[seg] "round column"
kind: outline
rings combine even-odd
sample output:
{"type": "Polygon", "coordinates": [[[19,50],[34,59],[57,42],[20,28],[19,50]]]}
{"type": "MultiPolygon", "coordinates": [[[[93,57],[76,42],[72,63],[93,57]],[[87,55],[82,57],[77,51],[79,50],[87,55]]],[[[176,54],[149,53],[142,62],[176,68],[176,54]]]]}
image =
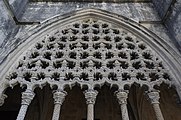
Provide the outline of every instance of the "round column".
{"type": "Polygon", "coordinates": [[[29,105],[33,99],[35,95],[33,91],[31,90],[26,90],[26,91],[22,93],[22,98],[21,107],[19,113],[17,117],[17,120],[24,120],[27,110],[29,105]]]}
{"type": "Polygon", "coordinates": [[[96,97],[98,93],[96,90],[87,90],[84,92],[85,96],[85,97],[87,101],[86,102],[88,106],[87,107],[87,120],[94,120],[94,106],[96,99],[96,97]]]}
{"type": "Polygon", "coordinates": [[[127,101],[128,95],[128,91],[124,90],[118,90],[120,91],[116,91],[116,93],[115,93],[118,100],[118,104],[119,103],[121,108],[122,120],[129,120],[127,108],[127,101]]]}
{"type": "Polygon", "coordinates": [[[52,120],[59,120],[61,106],[65,99],[65,97],[67,94],[67,92],[66,91],[56,90],[56,92],[55,90],[53,94],[54,102],[54,108],[52,120]]]}
{"type": "Polygon", "coordinates": [[[150,91],[152,92],[148,92],[147,94],[152,105],[156,116],[157,120],[164,120],[161,110],[159,104],[159,98],[160,100],[159,92],[157,91],[150,91]]]}

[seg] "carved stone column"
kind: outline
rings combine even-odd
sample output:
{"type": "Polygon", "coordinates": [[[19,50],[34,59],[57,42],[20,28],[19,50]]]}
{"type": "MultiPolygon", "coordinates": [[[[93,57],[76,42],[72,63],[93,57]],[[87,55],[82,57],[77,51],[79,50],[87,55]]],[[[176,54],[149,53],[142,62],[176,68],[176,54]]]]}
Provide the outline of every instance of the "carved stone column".
{"type": "Polygon", "coordinates": [[[7,97],[7,95],[3,94],[1,94],[0,99],[0,105],[1,107],[4,103],[4,101],[7,97]]]}
{"type": "Polygon", "coordinates": [[[129,120],[127,108],[127,101],[128,95],[128,91],[124,90],[120,90],[115,93],[117,97],[118,101],[119,105],[120,104],[122,116],[122,120],[129,120]]]}
{"type": "Polygon", "coordinates": [[[53,93],[54,103],[54,108],[52,120],[59,120],[61,106],[64,101],[65,97],[67,94],[67,92],[59,90],[57,90],[53,93]]]}
{"type": "Polygon", "coordinates": [[[87,90],[84,92],[85,96],[85,97],[87,101],[86,102],[88,106],[87,111],[87,120],[94,120],[94,106],[96,99],[96,97],[98,93],[96,90],[87,90]]]}
{"type": "Polygon", "coordinates": [[[148,92],[147,94],[151,103],[153,106],[153,107],[157,120],[164,120],[161,110],[159,104],[159,97],[160,99],[159,92],[157,91],[150,91],[152,92],[148,92]]]}
{"type": "Polygon", "coordinates": [[[17,117],[17,120],[24,120],[27,110],[29,105],[33,99],[35,95],[33,91],[31,90],[26,90],[26,91],[22,93],[22,98],[21,107],[19,113],[17,117]]]}

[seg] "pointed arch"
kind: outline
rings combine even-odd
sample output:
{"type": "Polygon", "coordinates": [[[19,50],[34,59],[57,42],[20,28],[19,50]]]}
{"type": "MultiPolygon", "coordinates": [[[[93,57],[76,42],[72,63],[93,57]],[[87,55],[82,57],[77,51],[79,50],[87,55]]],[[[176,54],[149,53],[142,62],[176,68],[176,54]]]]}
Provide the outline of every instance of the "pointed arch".
{"type": "MultiPolygon", "coordinates": [[[[8,75],[13,78],[11,73],[13,69],[16,69],[17,65],[22,58],[23,60],[25,55],[26,56],[29,51],[31,51],[37,42],[49,34],[55,33],[55,31],[59,29],[64,30],[65,30],[68,25],[75,25],[71,23],[73,23],[84,20],[91,19],[95,20],[102,21],[109,24],[114,28],[115,26],[119,30],[121,29],[127,31],[127,33],[132,35],[136,38],[139,38],[139,41],[144,42],[148,47],[149,45],[150,50],[159,57],[166,67],[165,70],[168,71],[171,76],[172,81],[168,83],[176,86],[178,91],[181,88],[177,87],[181,85],[179,80],[181,76],[180,72],[181,68],[181,62],[180,64],[181,57],[179,53],[171,46],[165,41],[157,36],[156,35],[137,23],[131,20],[115,14],[111,14],[108,12],[100,10],[90,9],[85,9],[78,11],[74,12],[61,16],[57,16],[50,19],[46,21],[42,22],[42,24],[30,29],[27,33],[23,34],[20,38],[23,42],[14,50],[9,54],[7,58],[1,66],[1,71],[0,75],[2,79],[0,82],[1,84],[1,93],[3,93],[6,88],[17,83],[16,81],[8,81],[7,78],[8,75]]],[[[31,86],[33,85],[28,82],[25,83],[30,89],[34,89],[35,86],[31,86]]],[[[46,84],[47,81],[41,81],[41,83],[35,85],[37,86],[42,84],[42,85],[46,84]]],[[[107,82],[112,85],[116,84],[113,80],[111,84],[108,79],[106,82],[107,82]]],[[[72,86],[73,85],[78,81],[76,79],[76,82],[72,82],[72,86]]],[[[82,87],[84,84],[79,83],[82,87]]],[[[112,75],[112,80],[113,78],[114,80],[114,75],[112,75]]],[[[24,83],[20,82],[20,84],[24,85],[24,83]]],[[[57,84],[51,84],[52,86],[57,84]]],[[[142,76],[140,73],[140,77],[142,76]]],[[[162,84],[160,83],[158,82],[158,84],[162,84]]],[[[97,85],[96,83],[95,86],[97,85]]],[[[117,84],[120,85],[122,84],[117,84]]]]}

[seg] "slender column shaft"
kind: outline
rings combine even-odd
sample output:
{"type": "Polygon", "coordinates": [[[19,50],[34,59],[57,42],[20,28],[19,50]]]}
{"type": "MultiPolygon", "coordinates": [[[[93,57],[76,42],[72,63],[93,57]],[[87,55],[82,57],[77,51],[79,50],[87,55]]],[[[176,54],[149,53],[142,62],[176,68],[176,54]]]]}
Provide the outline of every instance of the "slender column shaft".
{"type": "Polygon", "coordinates": [[[87,101],[86,102],[88,106],[87,107],[88,111],[87,109],[87,120],[94,120],[94,106],[96,99],[96,97],[98,93],[96,90],[87,90],[83,93],[85,94],[85,97],[87,101]]]}
{"type": "Polygon", "coordinates": [[[54,103],[54,110],[52,120],[59,120],[61,106],[64,101],[65,97],[67,94],[65,91],[57,90],[53,93],[54,103]]]}
{"type": "Polygon", "coordinates": [[[121,108],[122,120],[129,120],[127,108],[127,101],[128,95],[128,91],[122,90],[120,90],[116,92],[116,95],[121,108]]]}
{"type": "Polygon", "coordinates": [[[149,98],[154,110],[156,117],[157,120],[164,120],[161,110],[159,104],[159,97],[160,99],[159,92],[157,91],[151,91],[153,92],[149,92],[148,95],[149,98]]]}
{"type": "Polygon", "coordinates": [[[94,105],[92,104],[88,104],[88,109],[87,116],[87,120],[94,120],[94,105]]]}
{"type": "Polygon", "coordinates": [[[35,95],[33,91],[29,90],[26,90],[26,91],[22,93],[22,98],[21,107],[19,113],[17,117],[17,120],[24,120],[28,107],[35,95]]]}
{"type": "Polygon", "coordinates": [[[28,105],[21,105],[21,107],[18,115],[17,120],[24,120],[28,107],[28,105]]]}

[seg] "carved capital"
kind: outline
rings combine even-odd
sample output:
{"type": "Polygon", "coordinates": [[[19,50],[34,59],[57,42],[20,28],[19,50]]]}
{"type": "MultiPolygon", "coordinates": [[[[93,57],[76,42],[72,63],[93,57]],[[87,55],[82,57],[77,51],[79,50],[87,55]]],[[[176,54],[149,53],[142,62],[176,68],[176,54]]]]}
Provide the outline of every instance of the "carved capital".
{"type": "Polygon", "coordinates": [[[152,105],[153,104],[159,104],[159,98],[160,100],[159,92],[157,91],[152,91],[147,93],[149,99],[152,105]]]}
{"type": "Polygon", "coordinates": [[[120,90],[115,92],[117,98],[120,105],[123,104],[127,104],[128,92],[129,91],[124,90],[120,90]]]}
{"type": "Polygon", "coordinates": [[[87,101],[85,102],[88,104],[95,104],[96,98],[96,97],[98,93],[96,90],[86,90],[84,93],[85,97],[87,101]]]}
{"type": "Polygon", "coordinates": [[[20,104],[25,105],[29,105],[34,97],[35,96],[34,92],[30,90],[26,90],[26,91],[22,93],[22,103],[20,104]]]}
{"type": "Polygon", "coordinates": [[[55,92],[54,90],[53,96],[54,100],[54,104],[62,104],[64,102],[65,98],[65,97],[67,94],[67,92],[66,91],[56,90],[55,92]]]}
{"type": "Polygon", "coordinates": [[[7,97],[7,95],[3,94],[1,94],[0,99],[0,105],[1,107],[4,103],[4,101],[7,97]]]}

